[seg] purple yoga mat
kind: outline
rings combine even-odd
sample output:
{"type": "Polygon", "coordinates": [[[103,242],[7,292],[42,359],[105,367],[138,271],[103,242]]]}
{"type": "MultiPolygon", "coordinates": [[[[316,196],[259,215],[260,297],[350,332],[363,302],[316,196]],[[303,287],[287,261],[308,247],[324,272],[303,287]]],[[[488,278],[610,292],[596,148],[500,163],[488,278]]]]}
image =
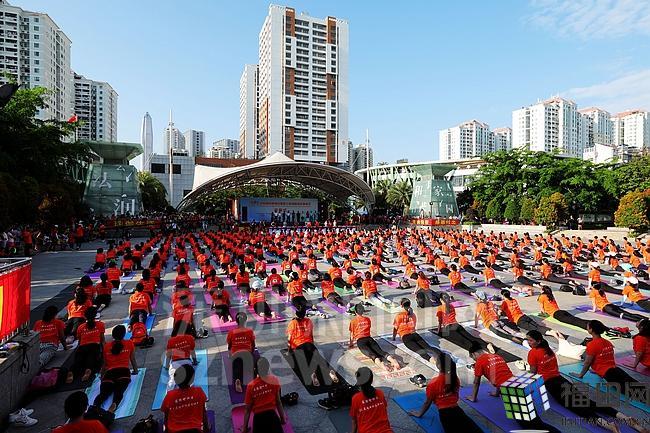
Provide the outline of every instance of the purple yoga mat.
{"type": "MultiPolygon", "coordinates": [[[[239,406],[232,409],[231,415],[233,424],[233,432],[240,432],[244,422],[245,406],[239,406]]],[[[283,427],[284,433],[294,433],[293,429],[289,420],[287,418],[286,423],[283,427]]],[[[252,431],[252,425],[253,415],[251,414],[249,421],[249,430],[247,431],[252,431]]]]}
{"type": "MultiPolygon", "coordinates": [[[[237,327],[237,325],[235,321],[228,322],[224,323],[218,316],[215,312],[211,312],[210,317],[209,316],[211,327],[214,333],[224,333],[229,331],[237,327]]],[[[212,301],[211,297],[206,293],[204,293],[204,299],[207,305],[211,305],[212,301]]],[[[231,307],[230,310],[230,314],[232,318],[236,317],[231,307]]]]}
{"type": "MultiPolygon", "coordinates": [[[[207,417],[210,427],[209,433],[216,433],[216,423],[215,412],[211,410],[207,410],[207,417]]],[[[164,427],[162,422],[160,422],[159,425],[158,429],[158,433],[163,433],[163,427],[164,427]]],[[[111,431],[111,433],[119,433],[124,431],[122,430],[119,430],[115,431],[111,431]]]]}
{"type": "Polygon", "coordinates": [[[151,306],[152,310],[155,310],[158,304],[160,296],[158,293],[156,293],[152,301],[151,306]]]}
{"type": "MultiPolygon", "coordinates": [[[[233,384],[234,382],[232,376],[232,364],[229,352],[222,352],[222,360],[225,372],[226,380],[227,381],[230,398],[233,405],[243,404],[246,390],[246,384],[253,380],[253,372],[244,370],[242,389],[242,393],[237,393],[233,384]]],[[[256,349],[253,354],[255,360],[259,358],[259,353],[256,349]]]]}
{"type": "Polygon", "coordinates": [[[99,270],[97,271],[90,272],[88,271],[83,272],[93,280],[101,279],[100,278],[101,274],[105,271],[103,270],[99,270]]]}
{"type": "Polygon", "coordinates": [[[340,306],[334,303],[333,303],[326,299],[325,298],[322,302],[329,306],[331,308],[339,313],[344,313],[347,311],[346,310],[345,306],[340,306]]]}
{"type": "Polygon", "coordinates": [[[621,366],[626,368],[630,370],[650,377],[650,367],[647,367],[640,363],[637,366],[635,370],[631,366],[635,360],[635,355],[629,355],[622,357],[617,357],[616,362],[617,366],[621,366]]]}
{"type": "MultiPolygon", "coordinates": [[[[580,305],[575,307],[577,310],[585,312],[592,312],[593,314],[592,308],[594,308],[590,305],[580,305]]],[[[608,317],[617,317],[608,314],[602,311],[599,310],[594,313],[597,314],[602,315],[608,317]]],[[[622,318],[622,320],[630,321],[628,319],[622,318]]],[[[638,312],[633,313],[638,315],[638,312]]]]}

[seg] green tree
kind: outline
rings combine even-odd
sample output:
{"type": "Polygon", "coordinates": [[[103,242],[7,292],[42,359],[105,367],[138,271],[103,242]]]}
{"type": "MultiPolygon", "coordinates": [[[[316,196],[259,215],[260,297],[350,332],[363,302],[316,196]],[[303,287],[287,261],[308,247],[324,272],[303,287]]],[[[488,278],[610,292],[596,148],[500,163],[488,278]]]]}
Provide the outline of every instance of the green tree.
{"type": "Polygon", "coordinates": [[[389,190],[386,197],[387,203],[393,207],[402,211],[403,215],[407,215],[412,194],[412,187],[410,183],[406,181],[402,181],[394,184],[389,190]]]}
{"type": "Polygon", "coordinates": [[[512,198],[507,204],[503,214],[504,218],[511,222],[515,223],[519,221],[520,217],[520,204],[518,198],[512,198]]]}
{"type": "Polygon", "coordinates": [[[489,201],[486,208],[485,213],[485,217],[496,222],[501,221],[503,217],[502,206],[501,202],[498,199],[494,198],[489,201]]]}
{"type": "Polygon", "coordinates": [[[163,184],[149,172],[143,171],[137,173],[138,186],[142,197],[142,201],[145,211],[163,211],[169,204],[166,198],[167,192],[163,184]]]}
{"type": "Polygon", "coordinates": [[[633,191],[628,193],[621,198],[618,208],[615,213],[615,225],[618,227],[627,227],[632,229],[637,232],[646,231],[650,226],[650,188],[642,192],[633,191]]]}
{"type": "Polygon", "coordinates": [[[650,155],[643,155],[633,158],[629,163],[619,165],[613,169],[611,181],[608,185],[614,196],[621,197],[630,192],[637,191],[644,191],[650,189],[650,155]]]}
{"type": "Polygon", "coordinates": [[[466,188],[456,196],[456,200],[460,215],[467,215],[467,213],[470,209],[474,201],[473,193],[470,188],[466,188]]]}
{"type": "Polygon", "coordinates": [[[536,204],[534,200],[528,197],[524,197],[521,201],[521,206],[520,210],[519,215],[520,220],[526,222],[532,222],[535,218],[536,204]]]}
{"type": "Polygon", "coordinates": [[[535,212],[535,218],[538,222],[551,228],[555,228],[559,226],[560,223],[566,219],[568,206],[565,197],[560,193],[554,193],[549,196],[542,198],[535,212]]]}

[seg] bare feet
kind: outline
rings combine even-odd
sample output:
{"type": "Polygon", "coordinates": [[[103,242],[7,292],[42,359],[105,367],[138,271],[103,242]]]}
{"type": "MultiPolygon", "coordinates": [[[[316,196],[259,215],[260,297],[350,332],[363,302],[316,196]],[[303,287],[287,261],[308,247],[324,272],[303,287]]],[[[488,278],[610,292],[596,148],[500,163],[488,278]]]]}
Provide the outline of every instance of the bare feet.
{"type": "Polygon", "coordinates": [[[599,418],[597,421],[597,425],[614,433],[620,433],[620,430],[619,426],[615,423],[604,420],[606,419],[599,418]]]}
{"type": "Polygon", "coordinates": [[[378,358],[374,361],[376,365],[377,365],[386,371],[390,371],[390,369],[388,365],[383,362],[378,358]]]}
{"type": "Polygon", "coordinates": [[[71,371],[67,373],[66,382],[66,384],[69,384],[73,382],[74,380],[74,376],[72,372],[71,371]]]}
{"type": "Polygon", "coordinates": [[[402,367],[396,359],[391,356],[388,356],[387,359],[391,364],[395,370],[400,370],[402,367]]]}
{"type": "Polygon", "coordinates": [[[240,380],[238,378],[235,382],[235,389],[237,393],[242,393],[243,391],[242,384],[240,380]]]}
{"type": "Polygon", "coordinates": [[[312,385],[315,387],[320,387],[320,383],[315,372],[311,374],[311,377],[312,385]]]}
{"type": "Polygon", "coordinates": [[[335,371],[334,370],[330,370],[329,372],[329,376],[333,382],[334,383],[338,383],[339,381],[338,377],[335,371]]]}
{"type": "Polygon", "coordinates": [[[493,344],[492,343],[488,343],[487,346],[487,351],[492,354],[495,354],[496,352],[496,350],[493,344]]]}
{"type": "Polygon", "coordinates": [[[84,382],[89,380],[90,376],[91,376],[92,372],[90,369],[86,369],[84,372],[84,373],[81,380],[84,382]]]}
{"type": "Polygon", "coordinates": [[[112,403],[108,409],[108,412],[112,413],[116,413],[115,412],[117,408],[117,405],[114,403],[112,403]]]}

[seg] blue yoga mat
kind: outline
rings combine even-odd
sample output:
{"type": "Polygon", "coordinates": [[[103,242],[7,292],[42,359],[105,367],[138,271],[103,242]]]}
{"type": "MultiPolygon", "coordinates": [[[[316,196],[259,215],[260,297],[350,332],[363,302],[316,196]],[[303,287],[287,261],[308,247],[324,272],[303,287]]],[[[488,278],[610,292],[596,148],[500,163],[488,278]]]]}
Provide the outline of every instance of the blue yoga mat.
{"type": "MultiPolygon", "coordinates": [[[[150,335],[155,321],[156,314],[155,313],[153,314],[149,314],[147,317],[145,324],[147,328],[147,335],[150,335]]],[[[128,317],[124,323],[124,326],[127,327],[127,332],[125,336],[125,339],[131,339],[132,333],[128,329],[129,321],[128,317]]]]}
{"type": "MultiPolygon", "coordinates": [[[[135,412],[140,394],[141,394],[142,386],[146,370],[146,368],[140,368],[136,376],[131,375],[131,381],[125,393],[122,401],[115,412],[115,418],[118,419],[133,416],[135,412]]],[[[91,404],[99,393],[101,381],[99,376],[97,376],[90,387],[84,391],[88,395],[88,399],[91,404]]],[[[112,403],[112,396],[106,400],[102,406],[104,410],[108,409],[112,403]]]]}
{"type": "MultiPolygon", "coordinates": [[[[195,370],[195,374],[194,385],[201,387],[209,400],[208,381],[208,362],[207,351],[204,349],[196,350],[197,359],[199,362],[197,366],[194,366],[195,370]]],[[[159,410],[162,404],[164,398],[167,392],[167,386],[169,378],[168,370],[164,366],[164,361],[161,370],[160,377],[156,388],[156,392],[152,406],[152,410],[159,410]]]]}
{"type": "MultiPolygon", "coordinates": [[[[593,306],[589,305],[580,305],[575,307],[577,310],[585,312],[590,312],[608,317],[613,318],[611,317],[616,317],[599,310],[598,310],[594,313],[593,310],[593,306]]],[[[623,308],[635,310],[631,306],[627,305],[623,308]]],[[[630,321],[632,321],[627,319],[623,318],[621,319],[630,321]]],[[[642,311],[644,310],[639,310],[642,311]]]]}
{"type": "MultiPolygon", "coordinates": [[[[432,404],[430,408],[421,418],[411,417],[411,419],[423,429],[426,433],[443,433],[445,432],[440,422],[438,410],[436,406],[432,404]]],[[[426,400],[426,396],[424,392],[416,392],[408,394],[402,395],[393,398],[396,404],[406,412],[413,410],[419,410],[426,400]]]]}
{"type": "Polygon", "coordinates": [[[647,311],[645,310],[637,304],[628,302],[624,303],[621,301],[613,304],[624,308],[641,312],[646,312],[647,314],[647,311]]]}
{"type": "MultiPolygon", "coordinates": [[[[580,373],[582,370],[582,363],[575,363],[573,364],[564,365],[559,368],[560,372],[566,376],[569,380],[578,381],[588,384],[590,387],[595,388],[597,384],[602,383],[606,381],[591,371],[587,372],[582,379],[577,378],[569,375],[572,372],[580,373]]],[[[636,401],[628,401],[624,395],[621,395],[621,401],[625,401],[631,405],[640,409],[650,414],[650,407],[643,403],[636,401]]]]}

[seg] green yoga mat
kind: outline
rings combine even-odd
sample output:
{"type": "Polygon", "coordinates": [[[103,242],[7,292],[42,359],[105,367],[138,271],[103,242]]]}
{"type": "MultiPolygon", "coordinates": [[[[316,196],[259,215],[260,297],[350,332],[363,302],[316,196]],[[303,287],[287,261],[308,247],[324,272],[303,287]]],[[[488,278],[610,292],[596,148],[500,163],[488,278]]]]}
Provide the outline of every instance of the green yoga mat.
{"type": "MultiPolygon", "coordinates": [[[[541,314],[537,314],[538,317],[543,317],[544,321],[562,326],[567,327],[565,328],[571,329],[582,332],[586,333],[588,332],[584,329],[574,325],[569,324],[559,321],[551,316],[546,316],[541,314]]],[[[603,336],[602,337],[608,340],[613,340],[618,338],[620,337],[611,337],[603,334],[603,336]]]]}
{"type": "MultiPolygon", "coordinates": [[[[118,419],[133,416],[135,412],[141,392],[143,382],[146,371],[146,368],[140,368],[137,375],[132,375],[131,380],[122,400],[115,413],[115,418],[118,419]]],[[[99,393],[101,381],[98,375],[90,387],[86,389],[86,393],[91,404],[99,393]]],[[[109,408],[112,402],[112,395],[104,403],[102,407],[105,411],[109,408]]]]}

